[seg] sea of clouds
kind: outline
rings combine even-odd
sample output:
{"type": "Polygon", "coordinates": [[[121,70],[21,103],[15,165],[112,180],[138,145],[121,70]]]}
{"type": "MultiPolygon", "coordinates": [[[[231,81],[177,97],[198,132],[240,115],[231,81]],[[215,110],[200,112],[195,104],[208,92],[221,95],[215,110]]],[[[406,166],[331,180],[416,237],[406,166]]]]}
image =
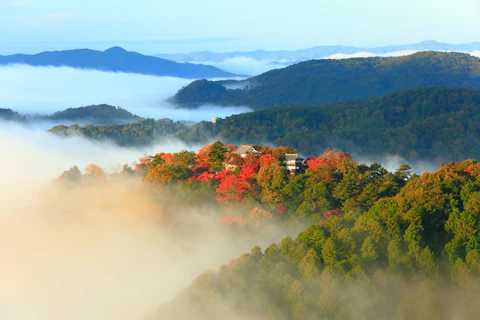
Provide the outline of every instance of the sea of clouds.
{"type": "Polygon", "coordinates": [[[259,244],[264,247],[290,233],[294,235],[300,230],[273,230],[252,235],[230,233],[220,221],[221,213],[215,208],[185,207],[173,217],[167,219],[162,216],[164,204],[161,199],[151,197],[138,180],[128,180],[106,185],[93,183],[80,188],[68,187],[57,189],[51,181],[76,164],[82,171],[90,163],[96,163],[109,173],[116,172],[124,162],[130,164],[146,153],[179,151],[183,149],[195,150],[199,148],[173,140],[142,149],[126,149],[104,142],[92,142],[79,137],[64,139],[37,129],[21,127],[14,123],[0,122],[0,200],[0,258],[0,320],[101,320],[110,319],[125,320],[142,319],[163,303],[170,301],[204,271],[217,268],[259,244]]]}
{"type": "Polygon", "coordinates": [[[66,67],[35,67],[23,65],[12,65],[0,67],[0,108],[7,108],[22,113],[50,114],[60,110],[103,103],[121,107],[133,113],[143,117],[160,118],[170,118],[176,120],[187,120],[196,121],[209,120],[214,117],[225,117],[230,115],[250,111],[245,107],[229,107],[207,106],[197,109],[178,109],[165,101],[183,87],[189,84],[193,80],[169,77],[159,77],[136,74],[104,72],[100,71],[75,69],[66,67]]]}

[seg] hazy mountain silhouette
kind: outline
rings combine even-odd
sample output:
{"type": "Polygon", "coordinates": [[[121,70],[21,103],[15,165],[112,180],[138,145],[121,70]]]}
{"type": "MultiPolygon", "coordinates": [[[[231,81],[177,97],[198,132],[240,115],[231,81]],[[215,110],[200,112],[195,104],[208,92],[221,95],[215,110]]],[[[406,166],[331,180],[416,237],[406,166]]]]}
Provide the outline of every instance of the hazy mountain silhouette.
{"type": "Polygon", "coordinates": [[[81,49],[61,51],[44,52],[33,55],[18,54],[6,56],[0,56],[0,65],[17,64],[24,64],[34,66],[54,66],[56,67],[65,66],[82,69],[91,69],[104,71],[134,73],[141,74],[159,76],[166,76],[195,79],[196,78],[230,78],[236,76],[212,66],[197,64],[183,63],[179,63],[134,52],[130,52],[120,47],[114,47],[102,52],[88,49],[81,49]]]}
{"type": "Polygon", "coordinates": [[[288,50],[270,51],[260,50],[248,52],[243,52],[239,51],[235,52],[220,53],[206,52],[194,52],[186,54],[157,54],[153,56],[180,62],[218,62],[237,57],[247,57],[260,60],[276,61],[285,64],[285,60],[298,62],[313,59],[326,58],[336,54],[353,54],[363,52],[367,52],[373,54],[384,54],[405,51],[440,51],[471,52],[480,51],[480,42],[475,42],[464,44],[449,44],[428,40],[420,43],[403,45],[391,45],[372,48],[345,46],[340,45],[328,46],[317,46],[310,48],[298,50],[288,50]]]}

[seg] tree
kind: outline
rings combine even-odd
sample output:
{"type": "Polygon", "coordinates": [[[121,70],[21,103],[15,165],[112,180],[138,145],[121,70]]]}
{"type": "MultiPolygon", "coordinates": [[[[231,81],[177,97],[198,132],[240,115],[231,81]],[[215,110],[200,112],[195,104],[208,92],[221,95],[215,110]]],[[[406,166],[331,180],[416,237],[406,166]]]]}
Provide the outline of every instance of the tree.
{"type": "Polygon", "coordinates": [[[173,159],[174,163],[176,164],[185,166],[190,167],[195,164],[195,152],[191,151],[183,150],[179,152],[174,154],[173,159]]]}
{"type": "Polygon", "coordinates": [[[136,173],[140,176],[145,177],[148,173],[150,169],[150,164],[152,160],[152,157],[146,154],[144,154],[144,156],[140,158],[138,163],[134,163],[134,169],[136,173]]]}
{"type": "Polygon", "coordinates": [[[322,254],[323,260],[325,265],[329,266],[334,265],[337,261],[337,252],[335,242],[332,238],[328,238],[325,242],[322,249],[322,254]]]}
{"type": "Polygon", "coordinates": [[[151,182],[159,184],[167,184],[179,181],[184,181],[191,177],[194,174],[191,170],[183,165],[171,164],[165,164],[149,172],[149,173],[144,179],[144,181],[151,182]]]}
{"type": "Polygon", "coordinates": [[[99,178],[100,178],[104,177],[105,173],[104,173],[103,169],[98,166],[94,164],[89,164],[85,169],[85,174],[92,177],[99,178]]]}
{"type": "Polygon", "coordinates": [[[60,181],[75,183],[80,181],[82,176],[81,172],[80,171],[76,165],[68,170],[63,172],[63,174],[57,179],[60,181]]]}
{"type": "Polygon", "coordinates": [[[253,195],[258,193],[255,188],[256,184],[253,178],[256,173],[258,169],[258,164],[254,164],[244,163],[240,169],[239,174],[228,174],[229,170],[225,170],[225,174],[220,179],[220,183],[217,189],[218,197],[217,195],[217,200],[223,202],[242,202],[247,195],[253,195]]]}
{"type": "Polygon", "coordinates": [[[159,154],[156,154],[151,160],[149,163],[149,166],[150,170],[154,170],[159,167],[166,163],[165,159],[159,154]]]}
{"type": "Polygon", "coordinates": [[[285,154],[290,153],[294,153],[299,152],[294,148],[289,146],[285,147],[281,146],[272,150],[272,154],[276,157],[275,158],[279,159],[285,156],[285,154]]]}
{"type": "Polygon", "coordinates": [[[306,283],[313,283],[317,281],[320,277],[320,272],[318,268],[319,263],[319,259],[315,250],[314,249],[310,249],[302,260],[300,261],[299,266],[300,273],[302,274],[303,278],[306,283]]]}
{"type": "Polygon", "coordinates": [[[303,295],[304,289],[299,281],[294,281],[290,288],[288,292],[288,299],[291,307],[292,313],[292,320],[302,320],[306,319],[307,311],[303,299],[303,295]]]}
{"type": "Polygon", "coordinates": [[[374,242],[372,237],[368,236],[369,237],[366,237],[363,243],[361,250],[362,254],[362,258],[366,261],[370,262],[374,262],[378,259],[379,255],[375,242],[374,242]]]}
{"type": "Polygon", "coordinates": [[[131,168],[128,164],[124,164],[120,173],[121,176],[126,177],[130,177],[134,175],[135,173],[134,169],[131,168]]]}
{"type": "Polygon", "coordinates": [[[210,170],[213,172],[219,171],[223,168],[223,163],[225,159],[227,151],[228,151],[226,146],[222,143],[219,141],[217,141],[211,145],[208,151],[208,159],[211,164],[210,170]]]}

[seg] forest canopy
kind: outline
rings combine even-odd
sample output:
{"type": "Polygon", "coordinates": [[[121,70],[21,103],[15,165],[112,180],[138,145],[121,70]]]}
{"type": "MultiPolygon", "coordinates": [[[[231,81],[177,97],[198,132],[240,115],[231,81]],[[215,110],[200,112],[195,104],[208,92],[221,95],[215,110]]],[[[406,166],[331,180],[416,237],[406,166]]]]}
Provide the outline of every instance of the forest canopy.
{"type": "Polygon", "coordinates": [[[171,98],[172,102],[184,107],[194,108],[206,104],[248,106],[254,109],[261,109],[276,106],[284,106],[315,105],[348,100],[358,98],[373,98],[396,92],[423,87],[435,86],[454,87],[467,87],[480,90],[480,59],[466,54],[450,52],[439,52],[425,51],[406,56],[384,58],[380,57],[331,60],[312,60],[300,63],[281,69],[273,70],[247,80],[233,81],[218,81],[198,80],[183,88],[171,98]]]}
{"type": "Polygon", "coordinates": [[[158,138],[174,137],[190,144],[203,144],[220,139],[228,144],[257,143],[276,145],[290,145],[299,149],[304,156],[317,156],[327,148],[338,148],[355,155],[397,155],[409,161],[422,160],[435,161],[439,163],[480,157],[480,145],[475,141],[480,141],[480,91],[462,88],[452,89],[440,87],[431,87],[405,91],[370,100],[355,100],[318,106],[290,107],[276,107],[217,119],[215,126],[210,122],[201,122],[190,126],[185,122],[166,119],[141,121],[125,125],[89,126],[82,128],[78,126],[57,126],[49,132],[67,136],[74,132],[88,138],[101,140],[108,139],[124,146],[135,146],[155,143],[158,138]]]}
{"type": "Polygon", "coordinates": [[[178,214],[185,205],[206,205],[216,208],[217,219],[233,232],[241,229],[259,233],[274,225],[305,225],[304,230],[294,237],[288,237],[263,249],[257,246],[218,270],[202,274],[170,304],[164,305],[151,315],[151,319],[218,319],[219,309],[251,319],[473,319],[480,310],[474,300],[479,293],[480,267],[479,217],[480,207],[480,163],[475,160],[449,163],[433,173],[412,175],[408,166],[402,165],[394,172],[389,172],[377,163],[367,164],[357,163],[349,154],[336,150],[328,150],[319,156],[305,159],[305,170],[287,171],[285,165],[286,155],[297,153],[296,148],[252,145],[257,153],[238,154],[236,145],[226,145],[218,141],[199,150],[145,155],[132,167],[125,165],[122,170],[110,176],[101,168],[93,164],[88,166],[83,175],[76,166],[63,173],[56,183],[67,188],[81,184],[102,183],[109,180],[139,178],[150,191],[165,202],[166,217],[178,214]]]}
{"type": "Polygon", "coordinates": [[[208,122],[202,122],[178,132],[177,137],[189,143],[207,142],[216,139],[232,143],[248,143],[253,141],[275,145],[290,145],[302,150],[303,155],[316,156],[326,148],[337,148],[359,155],[397,155],[408,160],[426,160],[442,162],[456,161],[480,157],[480,126],[480,91],[468,89],[450,89],[439,87],[432,87],[405,91],[370,100],[356,100],[319,106],[293,107],[276,107],[232,116],[217,120],[215,125],[208,122]]]}

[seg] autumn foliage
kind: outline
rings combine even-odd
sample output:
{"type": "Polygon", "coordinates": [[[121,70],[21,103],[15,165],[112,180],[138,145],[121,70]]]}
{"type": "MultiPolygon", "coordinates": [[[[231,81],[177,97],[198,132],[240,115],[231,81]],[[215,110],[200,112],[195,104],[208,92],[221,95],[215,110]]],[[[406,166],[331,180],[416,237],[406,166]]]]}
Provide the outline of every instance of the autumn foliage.
{"type": "MultiPolygon", "coordinates": [[[[143,179],[144,185],[154,192],[166,194],[170,192],[174,198],[181,194],[185,201],[200,201],[222,206],[225,213],[222,222],[228,225],[255,226],[254,221],[266,221],[272,219],[301,219],[314,223],[329,220],[330,216],[338,217],[354,210],[364,210],[383,197],[395,195],[409,178],[407,165],[392,175],[378,165],[357,165],[348,154],[335,150],[329,150],[316,158],[309,158],[307,162],[308,169],[293,174],[285,168],[282,158],[286,153],[296,152],[294,148],[287,147],[269,148],[255,145],[255,149],[261,151],[261,154],[238,155],[235,151],[237,146],[231,145],[227,146],[218,141],[202,148],[197,152],[184,150],[174,153],[158,152],[152,156],[144,155],[134,164],[133,169],[126,165],[121,172],[115,174],[115,178],[135,176],[143,179]],[[235,210],[242,206],[250,208],[248,212],[235,210]]],[[[86,168],[84,175],[75,167],[64,173],[59,180],[66,181],[98,181],[109,178],[100,167],[92,164],[86,168]]],[[[479,165],[473,162],[466,164],[464,170],[465,174],[473,174],[479,171],[479,165]]]]}
{"type": "Polygon", "coordinates": [[[353,162],[352,157],[347,153],[332,149],[327,151],[320,156],[316,158],[309,158],[307,163],[309,168],[316,172],[320,170],[324,167],[329,168],[327,169],[334,170],[340,163],[347,162],[353,162]]]}

